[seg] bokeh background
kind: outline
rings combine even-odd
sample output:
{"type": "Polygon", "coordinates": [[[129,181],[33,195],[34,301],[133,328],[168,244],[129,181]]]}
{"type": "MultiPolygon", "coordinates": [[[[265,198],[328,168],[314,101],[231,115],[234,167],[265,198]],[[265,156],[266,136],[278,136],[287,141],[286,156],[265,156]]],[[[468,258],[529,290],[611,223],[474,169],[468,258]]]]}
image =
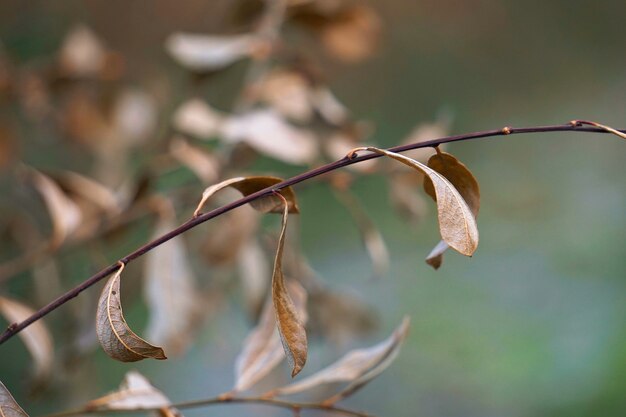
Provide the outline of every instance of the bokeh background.
{"type": "MultiPolygon", "coordinates": [[[[314,338],[305,374],[320,368],[352,347],[369,345],[387,336],[405,314],[412,316],[411,335],[394,365],[345,404],[382,416],[623,416],[626,412],[626,200],[624,140],[613,136],[565,133],[510,136],[455,144],[447,148],[471,168],[481,185],[480,248],[471,260],[449,252],[440,271],[434,271],[422,261],[438,238],[434,205],[418,227],[408,227],[387,202],[387,183],[378,175],[360,177],[351,188],[385,236],[391,256],[390,270],[380,279],[371,279],[371,267],[352,221],[324,183],[299,188],[303,251],[329,286],[362,298],[375,312],[378,325],[366,335],[338,346],[314,338]]],[[[400,143],[417,124],[448,115],[451,134],[511,126],[556,124],[579,118],[626,128],[626,58],[624,54],[626,3],[617,1],[591,3],[583,1],[392,0],[367,3],[379,13],[383,28],[378,49],[371,58],[355,64],[341,63],[324,54],[314,41],[287,26],[284,37],[309,49],[333,91],[358,119],[370,121],[376,129],[370,140],[385,147],[400,143]]],[[[149,89],[166,90],[168,99],[159,109],[162,120],[193,91],[221,109],[230,106],[245,69],[244,63],[202,85],[197,83],[164,52],[164,39],[174,31],[219,33],[230,27],[233,1],[106,1],[22,2],[5,0],[0,3],[0,42],[15,67],[36,67],[54,57],[66,33],[79,22],[86,25],[124,58],[127,83],[149,89]]],[[[144,361],[131,366],[111,361],[99,351],[78,365],[71,375],[32,394],[27,380],[30,358],[17,337],[0,347],[0,377],[31,415],[41,415],[79,404],[116,388],[126,370],[138,369],[175,401],[207,397],[228,390],[232,383],[232,364],[250,325],[236,294],[229,294],[216,315],[204,324],[194,344],[184,356],[163,362],[144,361]]],[[[18,137],[19,158],[32,166],[48,169],[67,167],[85,172],[89,161],[77,159],[75,150],[45,128],[21,119],[12,101],[4,101],[1,117],[19,122],[18,137]]],[[[117,247],[76,262],[75,251],[64,251],[59,261],[66,288],[148,239],[149,225],[139,225],[130,240],[121,241],[117,247]]],[[[185,412],[186,416],[221,415],[289,416],[289,412],[263,407],[222,406],[185,412]]],[[[28,272],[23,272],[1,289],[31,301],[32,286],[28,272]]],[[[265,159],[257,168],[287,176],[299,172],[299,168],[265,159]]],[[[133,323],[145,323],[146,310],[139,301],[126,308],[133,323]]],[[[14,188],[7,176],[2,181],[1,205],[6,214],[14,188]]],[[[50,314],[49,323],[56,331],[64,327],[61,310],[50,314]]],[[[186,173],[173,172],[165,181],[175,185],[186,173]]]]}

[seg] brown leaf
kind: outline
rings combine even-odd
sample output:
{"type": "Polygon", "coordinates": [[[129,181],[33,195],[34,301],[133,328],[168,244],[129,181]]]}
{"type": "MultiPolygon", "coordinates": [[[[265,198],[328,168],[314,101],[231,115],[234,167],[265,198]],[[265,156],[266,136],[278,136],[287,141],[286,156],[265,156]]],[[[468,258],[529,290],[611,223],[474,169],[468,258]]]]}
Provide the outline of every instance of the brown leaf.
{"type": "MultiPolygon", "coordinates": [[[[18,334],[26,346],[34,360],[35,372],[36,379],[43,379],[49,375],[53,366],[54,352],[52,338],[48,330],[42,321],[40,320],[35,322],[18,334]]],[[[35,311],[22,303],[5,297],[0,296],[0,312],[6,319],[10,323],[16,323],[21,322],[31,316],[35,311]]]]}
{"type": "MultiPolygon", "coordinates": [[[[146,332],[148,338],[174,355],[179,354],[185,350],[192,338],[192,331],[197,318],[197,295],[194,275],[192,271],[182,236],[178,236],[165,243],[160,247],[148,253],[146,257],[144,294],[150,311],[150,316],[146,332]]],[[[172,230],[176,227],[175,218],[172,211],[171,215],[162,215],[159,219],[153,234],[153,238],[159,237],[172,230]]]]}
{"type": "MultiPolygon", "coordinates": [[[[262,312],[259,322],[253,331],[249,334],[244,342],[243,347],[235,362],[235,371],[236,377],[234,391],[243,391],[250,388],[265,376],[280,363],[285,356],[276,324],[276,317],[271,297],[269,297],[262,312]]],[[[307,294],[303,287],[295,281],[289,281],[288,288],[296,309],[300,318],[305,322],[307,318],[306,311],[307,294]]]]}
{"type": "Polygon", "coordinates": [[[348,386],[339,393],[328,399],[323,403],[333,403],[348,396],[364,385],[387,368],[398,355],[403,341],[408,333],[409,320],[407,316],[389,338],[369,348],[350,351],[336,362],[316,373],[300,381],[272,391],[272,395],[285,395],[299,393],[325,384],[341,382],[351,382],[348,386]]]}
{"type": "Polygon", "coordinates": [[[104,287],[98,302],[96,321],[96,329],[99,341],[104,351],[111,357],[123,362],[133,362],[148,358],[162,360],[167,359],[162,348],[153,346],[135,334],[129,327],[124,318],[121,303],[120,282],[121,272],[125,268],[121,267],[110,279],[104,287]]]}
{"type": "Polygon", "coordinates": [[[259,88],[259,98],[284,116],[295,121],[305,122],[310,121],[313,114],[312,95],[311,85],[307,79],[301,74],[295,71],[282,69],[278,69],[273,71],[262,79],[259,88]]]}
{"type": "Polygon", "coordinates": [[[165,45],[166,49],[169,53],[178,63],[187,68],[194,71],[211,71],[218,70],[255,53],[259,48],[262,42],[256,35],[250,34],[245,34],[228,36],[191,34],[187,33],[174,33],[167,38],[165,45]]]}
{"type": "Polygon", "coordinates": [[[101,70],[105,64],[106,58],[106,51],[100,40],[89,28],[83,25],[78,25],[66,36],[61,47],[59,59],[59,63],[62,72],[69,76],[80,77],[97,75],[101,70]]]}
{"type": "Polygon", "coordinates": [[[450,247],[467,256],[471,256],[477,248],[478,242],[478,231],[474,215],[463,198],[456,189],[445,177],[426,165],[400,154],[372,147],[355,148],[351,154],[359,150],[366,150],[387,156],[419,171],[426,175],[433,182],[437,203],[439,225],[442,238],[450,247]]]}
{"type": "Polygon", "coordinates": [[[284,204],[280,235],[279,236],[278,246],[275,258],[272,279],[272,296],[280,338],[289,363],[292,368],[292,378],[302,370],[307,358],[307,337],[305,332],[303,319],[297,310],[287,290],[282,270],[282,260],[287,222],[289,211],[289,205],[287,200],[281,196],[284,204]]]}
{"type": "Polygon", "coordinates": [[[0,416],[5,417],[29,417],[27,413],[19,406],[11,394],[2,382],[0,382],[0,416]]]}
{"type": "Polygon", "coordinates": [[[358,5],[344,10],[329,23],[322,28],[321,36],[322,42],[329,52],[343,61],[352,63],[364,60],[373,54],[379,42],[382,29],[382,24],[380,19],[374,10],[368,6],[358,5]]]}
{"type": "Polygon", "coordinates": [[[197,147],[190,145],[183,139],[179,137],[175,137],[170,144],[170,152],[172,156],[191,170],[201,180],[206,183],[213,183],[218,179],[220,167],[218,159],[213,155],[197,147]]]}
{"type": "Polygon", "coordinates": [[[160,391],[153,386],[143,375],[136,371],[131,371],[127,373],[118,390],[110,394],[97,399],[93,400],[86,404],[86,409],[91,411],[96,410],[135,410],[143,408],[163,407],[164,410],[168,410],[176,416],[182,416],[178,410],[169,407],[171,404],[170,400],[160,391]]]}
{"type": "MultiPolygon", "coordinates": [[[[480,206],[480,189],[477,181],[469,169],[462,163],[453,156],[444,152],[440,152],[430,157],[428,162],[428,166],[444,176],[456,189],[465,201],[470,209],[474,217],[477,217],[480,206]]],[[[426,262],[434,268],[438,269],[442,262],[444,253],[448,245],[442,241],[436,246],[426,258],[426,262]]],[[[433,183],[428,177],[424,177],[424,189],[428,195],[432,197],[435,202],[437,197],[433,183]]]]}
{"type": "MultiPolygon", "coordinates": [[[[205,189],[200,202],[194,212],[194,217],[199,215],[201,210],[208,199],[217,192],[227,187],[231,187],[237,190],[245,196],[249,195],[283,181],[282,179],[276,177],[264,176],[251,176],[249,177],[237,177],[229,179],[213,185],[205,189]]],[[[266,213],[278,213],[282,212],[282,199],[275,195],[270,195],[250,202],[250,205],[258,211],[266,213]]],[[[281,193],[288,202],[288,208],[290,213],[299,213],[299,209],[296,201],[295,193],[290,186],[281,190],[281,193]]]]}
{"type": "Polygon", "coordinates": [[[77,173],[69,171],[65,171],[61,175],[59,179],[62,186],[73,195],[77,195],[96,206],[106,214],[112,216],[120,213],[122,209],[119,199],[112,190],[99,182],[93,179],[77,173]]]}
{"type": "Polygon", "coordinates": [[[215,136],[219,131],[224,120],[224,116],[203,101],[198,99],[191,99],[180,106],[173,115],[173,124],[177,129],[183,133],[205,139],[215,136]]]}
{"type": "Polygon", "coordinates": [[[269,109],[260,109],[238,116],[234,116],[227,119],[223,126],[222,133],[225,140],[232,143],[243,142],[262,154],[291,164],[308,164],[314,161],[318,154],[318,147],[315,135],[310,131],[298,128],[286,122],[277,111],[269,109]]]}

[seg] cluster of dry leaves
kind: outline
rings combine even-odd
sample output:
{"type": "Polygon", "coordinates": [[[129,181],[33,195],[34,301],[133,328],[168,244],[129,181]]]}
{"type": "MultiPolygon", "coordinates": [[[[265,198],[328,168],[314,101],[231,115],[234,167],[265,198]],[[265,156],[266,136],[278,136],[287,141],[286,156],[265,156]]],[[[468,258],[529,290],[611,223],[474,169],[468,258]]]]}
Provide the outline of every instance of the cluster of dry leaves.
{"type": "MultiPolygon", "coordinates": [[[[45,238],[17,206],[12,220],[19,225],[21,238],[14,238],[25,253],[0,265],[0,282],[30,268],[36,284],[59,293],[61,282],[56,254],[66,248],[127,233],[134,220],[151,215],[154,239],[176,228],[179,215],[189,211],[188,199],[197,200],[198,181],[206,186],[192,217],[198,216],[209,203],[220,204],[231,199],[230,188],[245,196],[282,182],[278,177],[242,175],[258,157],[272,158],[283,163],[308,166],[356,155],[361,151],[375,152],[414,169],[406,170],[377,159],[353,165],[345,172],[328,174],[329,185],[354,219],[377,275],[383,275],[390,260],[382,235],[350,189],[354,176],[382,172],[389,181],[390,199],[407,221],[414,222],[423,216],[426,205],[421,188],[436,202],[442,240],[427,257],[427,262],[437,269],[448,247],[470,257],[479,243],[476,224],[480,195],[478,183],[467,167],[443,150],[416,150],[406,156],[373,147],[359,147],[371,131],[366,123],[355,120],[304,55],[280,35],[281,26],[291,23],[312,33],[329,53],[346,62],[357,62],[372,55],[380,35],[381,21],[371,8],[338,0],[270,0],[248,32],[231,35],[173,33],[165,42],[165,50],[180,65],[196,75],[228,70],[239,61],[248,61],[249,72],[233,110],[219,110],[200,97],[191,97],[180,103],[168,119],[167,136],[158,142],[160,113],[168,97],[162,85],[151,88],[130,87],[125,78],[124,58],[83,25],[68,33],[56,58],[39,71],[16,69],[0,48],[0,94],[12,98],[28,122],[53,127],[89,158],[90,173],[63,171],[47,172],[17,161],[15,130],[0,119],[3,152],[0,167],[38,192],[33,201],[48,208],[50,231],[45,238]],[[196,176],[191,185],[164,191],[157,186],[159,176],[184,169],[196,176]]],[[[295,376],[302,370],[307,358],[307,327],[317,327],[330,339],[340,341],[372,326],[371,311],[356,299],[329,289],[311,268],[298,250],[297,233],[287,234],[288,216],[300,213],[294,189],[285,188],[219,217],[210,232],[191,242],[180,235],[145,255],[143,294],[150,313],[144,340],[131,329],[123,315],[121,294],[124,263],[105,284],[97,304],[95,332],[83,331],[73,354],[86,355],[96,338],[109,357],[125,362],[183,354],[207,313],[200,308],[221,289],[201,283],[188,253],[190,243],[216,275],[238,274],[247,311],[259,322],[246,339],[235,365],[235,380],[232,390],[221,398],[226,400],[252,388],[286,357],[295,376]],[[282,215],[277,239],[262,230],[259,217],[265,212],[282,215]],[[269,246],[275,253],[272,268],[265,256],[269,246]]],[[[391,364],[408,332],[407,318],[389,338],[370,348],[351,351],[330,366],[308,377],[264,393],[263,399],[300,393],[325,384],[344,382],[346,387],[320,403],[329,407],[356,391],[391,364]]],[[[84,410],[160,409],[164,415],[180,415],[165,395],[132,370],[116,392],[88,403],[84,410]]],[[[34,360],[36,379],[48,380],[56,364],[51,334],[41,320],[19,333],[34,360]]],[[[34,312],[27,304],[3,293],[0,297],[0,313],[11,323],[22,321],[34,312]]],[[[407,144],[445,135],[446,121],[419,126],[405,138],[407,144]]],[[[27,416],[0,382],[0,416],[27,416]]]]}

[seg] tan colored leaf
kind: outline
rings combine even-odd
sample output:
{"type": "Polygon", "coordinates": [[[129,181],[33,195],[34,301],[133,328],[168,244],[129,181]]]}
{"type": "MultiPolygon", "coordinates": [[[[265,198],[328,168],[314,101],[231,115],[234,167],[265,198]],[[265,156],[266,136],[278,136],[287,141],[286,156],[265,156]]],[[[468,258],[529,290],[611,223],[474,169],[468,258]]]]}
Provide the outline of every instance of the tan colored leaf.
{"type": "Polygon", "coordinates": [[[312,132],[298,128],[286,122],[277,111],[269,109],[260,109],[238,116],[233,116],[225,121],[222,131],[224,139],[230,142],[243,142],[262,154],[292,164],[309,164],[318,156],[318,146],[315,136],[312,132]]]}
{"type": "Polygon", "coordinates": [[[32,170],[34,185],[42,196],[49,212],[53,226],[52,244],[57,245],[61,243],[77,229],[80,225],[82,218],[81,212],[78,206],[69,198],[65,194],[56,183],[47,176],[35,170],[32,170]]]}
{"type": "Polygon", "coordinates": [[[289,213],[289,205],[286,198],[282,197],[284,205],[283,213],[277,251],[275,257],[272,278],[272,296],[280,338],[289,363],[292,368],[292,377],[298,374],[302,369],[306,362],[307,356],[307,338],[303,319],[297,310],[288,292],[282,269],[282,260],[288,215],[289,213]]]}
{"type": "Polygon", "coordinates": [[[109,356],[123,362],[133,362],[148,358],[152,358],[162,360],[167,359],[162,348],[153,346],[135,334],[129,327],[124,318],[121,304],[120,281],[122,267],[108,280],[102,291],[98,304],[96,320],[96,329],[98,338],[103,349],[109,356]]]}
{"type": "MultiPolygon", "coordinates": [[[[262,312],[259,322],[253,331],[249,334],[244,342],[243,347],[235,362],[235,383],[234,390],[243,391],[250,388],[265,376],[280,363],[285,356],[276,324],[276,317],[271,297],[269,297],[262,312]]],[[[306,308],[307,294],[303,287],[295,281],[290,281],[288,285],[290,294],[297,312],[303,323],[307,321],[306,308]]]]}
{"type": "Polygon", "coordinates": [[[89,28],[83,25],[78,25],[66,36],[61,47],[59,59],[61,68],[67,75],[79,77],[86,76],[92,76],[98,74],[105,64],[106,58],[106,51],[100,40],[97,37],[89,28]]]}
{"type": "MultiPolygon", "coordinates": [[[[194,216],[198,216],[204,205],[209,198],[217,192],[227,187],[231,187],[237,190],[245,196],[249,195],[283,181],[282,179],[276,177],[264,176],[252,176],[248,177],[237,177],[225,180],[219,183],[206,188],[202,195],[201,201],[194,212],[194,216]]],[[[250,205],[258,211],[266,213],[278,213],[282,212],[282,199],[275,195],[270,195],[250,202],[250,205]]],[[[297,203],[295,193],[290,186],[279,191],[287,201],[289,213],[299,213],[299,209],[297,203]]]]}
{"type": "Polygon", "coordinates": [[[325,384],[341,382],[351,382],[346,388],[331,398],[333,403],[339,399],[344,398],[364,385],[387,368],[398,355],[403,341],[408,333],[409,320],[406,316],[400,325],[389,338],[369,348],[353,350],[345,355],[334,363],[318,372],[300,381],[272,391],[273,395],[285,395],[299,393],[325,384]]]}
{"type": "Polygon", "coordinates": [[[131,371],[127,373],[118,390],[110,394],[91,401],[84,407],[88,410],[134,410],[144,408],[162,407],[172,413],[176,416],[182,416],[178,410],[169,407],[171,404],[170,400],[160,391],[153,386],[143,375],[136,371],[131,371]]]}
{"type": "Polygon", "coordinates": [[[218,159],[213,155],[197,147],[190,145],[183,139],[179,137],[175,137],[170,144],[170,152],[174,158],[194,172],[199,179],[206,183],[212,183],[216,181],[219,175],[220,168],[218,159]]]}
{"type": "Polygon", "coordinates": [[[224,115],[223,115],[211,107],[204,101],[197,99],[192,99],[182,104],[175,112],[173,118],[173,123],[175,128],[186,134],[192,135],[200,138],[207,139],[212,137],[219,133],[222,124],[224,120],[224,115]]]}
{"type": "Polygon", "coordinates": [[[347,109],[327,87],[317,87],[312,94],[312,100],[315,108],[325,121],[332,125],[339,126],[343,125],[348,118],[349,113],[347,109]]]}
{"type": "Polygon", "coordinates": [[[451,247],[466,256],[471,256],[477,248],[479,236],[475,218],[464,199],[456,189],[445,177],[426,165],[400,154],[372,147],[363,147],[354,150],[366,150],[387,156],[419,171],[426,175],[433,182],[437,203],[440,232],[443,240],[451,247]]]}
{"type": "Polygon", "coordinates": [[[277,111],[286,117],[295,121],[306,122],[310,120],[313,114],[312,97],[312,93],[310,84],[306,78],[301,74],[295,71],[281,69],[273,71],[261,81],[259,89],[259,98],[265,102],[277,111]]]}
{"type": "Polygon", "coordinates": [[[374,52],[379,42],[382,29],[382,24],[380,19],[374,10],[367,6],[359,5],[345,9],[339,14],[332,22],[322,28],[321,36],[322,42],[329,52],[343,61],[351,63],[361,61],[371,56],[374,52]]]}
{"type": "MultiPolygon", "coordinates": [[[[474,217],[477,217],[480,206],[480,189],[477,181],[469,169],[462,163],[453,156],[444,152],[440,152],[430,157],[428,162],[428,166],[444,176],[456,189],[465,201],[470,209],[474,217]]],[[[443,240],[435,247],[427,257],[426,262],[434,268],[438,270],[443,260],[443,254],[448,246],[443,240]]],[[[436,202],[437,197],[433,183],[428,177],[424,177],[424,189],[428,195],[432,197],[436,202]]]]}
{"type": "Polygon", "coordinates": [[[2,382],[0,382],[0,416],[5,417],[29,417],[27,413],[19,406],[11,394],[2,382]]]}
{"type": "Polygon", "coordinates": [[[157,127],[158,119],[158,113],[157,104],[155,98],[146,92],[136,88],[127,88],[117,96],[112,116],[112,121],[120,137],[123,137],[125,146],[135,146],[140,145],[151,139],[154,134],[157,127]]]}
{"type": "Polygon", "coordinates": [[[246,34],[227,36],[216,36],[184,33],[174,33],[167,38],[165,45],[166,49],[173,58],[181,65],[191,70],[198,71],[214,71],[225,67],[235,62],[251,55],[259,48],[261,41],[256,35],[246,34]]]}
{"type": "Polygon", "coordinates": [[[61,174],[60,180],[64,188],[73,194],[81,197],[95,205],[104,212],[109,215],[115,215],[120,213],[122,209],[120,201],[113,191],[99,182],[95,180],[74,172],[66,171],[61,174]]]}
{"type": "MultiPolygon", "coordinates": [[[[50,373],[53,366],[54,352],[52,338],[48,330],[45,326],[43,322],[39,320],[29,326],[18,334],[26,346],[34,361],[35,371],[35,375],[37,379],[46,378],[50,373]]],[[[35,311],[22,303],[5,297],[0,296],[0,313],[6,318],[9,323],[18,323],[30,317],[35,311]]]]}
{"type": "MultiPolygon", "coordinates": [[[[192,332],[197,318],[197,295],[194,275],[192,271],[182,236],[178,236],[165,243],[160,247],[148,253],[146,257],[144,294],[150,311],[150,316],[146,332],[148,338],[155,343],[162,346],[170,353],[175,355],[183,352],[187,347],[193,336],[192,332]]],[[[176,228],[175,219],[173,215],[163,215],[158,221],[153,234],[154,239],[176,228]]]]}

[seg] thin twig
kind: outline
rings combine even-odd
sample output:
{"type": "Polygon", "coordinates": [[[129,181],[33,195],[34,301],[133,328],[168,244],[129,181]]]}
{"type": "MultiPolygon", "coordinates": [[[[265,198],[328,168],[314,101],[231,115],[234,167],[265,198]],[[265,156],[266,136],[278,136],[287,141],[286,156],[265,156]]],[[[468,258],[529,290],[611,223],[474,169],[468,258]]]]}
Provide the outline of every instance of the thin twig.
{"type": "MultiPolygon", "coordinates": [[[[341,168],[371,159],[380,158],[379,154],[374,153],[350,158],[346,157],[295,176],[279,183],[243,197],[237,200],[191,219],[164,235],[144,245],[95,274],[80,284],[51,302],[20,323],[12,323],[0,337],[0,345],[34,322],[40,319],[114,272],[119,268],[119,262],[129,263],[155,248],[177,236],[205,222],[250,202],[270,195],[274,192],[341,168]]],[[[582,127],[582,123],[569,123],[562,125],[541,126],[518,128],[507,127],[503,129],[490,130],[458,135],[449,136],[422,142],[393,147],[386,150],[393,152],[402,152],[418,148],[433,147],[445,143],[456,142],[491,137],[518,134],[560,132],[610,133],[605,128],[589,127],[582,127]]],[[[620,131],[622,133],[626,133],[625,129],[620,131]]]]}
{"type": "MultiPolygon", "coordinates": [[[[339,415],[354,417],[374,417],[370,414],[332,405],[324,405],[320,403],[302,403],[259,397],[235,397],[219,396],[214,398],[182,402],[170,405],[169,407],[180,409],[199,408],[213,405],[236,404],[258,404],[294,410],[300,410],[304,409],[313,410],[322,410],[339,415]]],[[[98,410],[84,408],[66,411],[47,415],[42,417],[68,417],[86,414],[94,414],[98,413],[103,414],[142,413],[153,411],[159,411],[165,407],[150,407],[144,408],[117,410],[106,409],[98,410]]]]}

